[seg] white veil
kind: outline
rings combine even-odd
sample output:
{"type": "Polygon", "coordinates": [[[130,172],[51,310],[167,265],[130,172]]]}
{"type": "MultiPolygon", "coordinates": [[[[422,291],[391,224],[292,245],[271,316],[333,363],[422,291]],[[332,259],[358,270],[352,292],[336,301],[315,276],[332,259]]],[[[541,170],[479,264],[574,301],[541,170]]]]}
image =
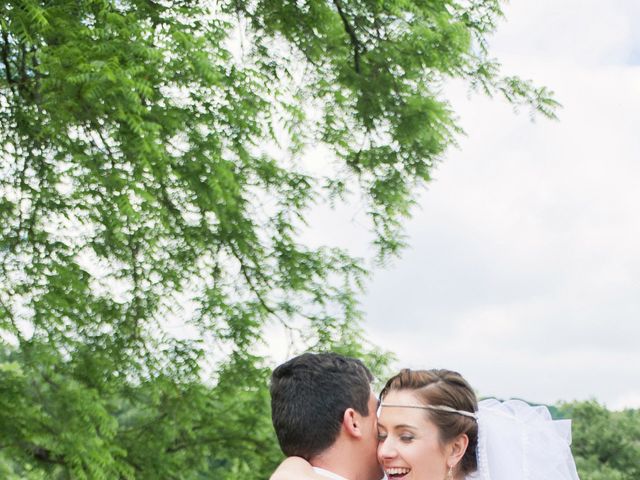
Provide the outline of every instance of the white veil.
{"type": "Polygon", "coordinates": [[[523,401],[513,400],[501,402],[492,398],[479,402],[477,415],[479,426],[479,435],[477,452],[478,460],[478,471],[468,476],[466,480],[579,480],[570,448],[571,440],[571,420],[553,420],[547,408],[543,406],[531,406],[523,401]]]}

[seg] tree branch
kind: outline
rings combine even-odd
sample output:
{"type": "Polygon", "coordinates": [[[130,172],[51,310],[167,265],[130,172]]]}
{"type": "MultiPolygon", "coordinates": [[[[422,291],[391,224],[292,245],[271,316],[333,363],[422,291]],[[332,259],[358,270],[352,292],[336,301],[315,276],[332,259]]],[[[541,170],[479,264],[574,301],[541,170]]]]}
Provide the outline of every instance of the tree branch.
{"type": "Polygon", "coordinates": [[[264,309],[271,315],[275,317],[284,327],[290,331],[296,330],[287,321],[280,316],[276,310],[267,303],[267,301],[254,283],[240,254],[230,242],[228,245],[233,255],[238,261],[240,265],[240,271],[248,286],[264,309]]]}
{"type": "Polygon", "coordinates": [[[340,0],[333,0],[334,5],[335,5],[344,25],[345,30],[349,36],[353,48],[354,54],[354,67],[356,72],[359,73],[361,72],[360,63],[360,53],[362,46],[358,39],[354,28],[349,22],[347,17],[343,10],[340,0]]]}
{"type": "Polygon", "coordinates": [[[7,32],[3,30],[2,33],[2,37],[3,43],[1,52],[2,60],[4,64],[5,68],[5,75],[8,85],[12,88],[12,84],[16,82],[12,79],[11,71],[11,67],[9,59],[9,40],[7,32]]]}
{"type": "Polygon", "coordinates": [[[28,452],[38,461],[50,464],[62,465],[66,465],[65,460],[63,455],[60,455],[45,447],[40,446],[35,444],[27,443],[21,443],[19,447],[28,452]]]}
{"type": "MultiPolygon", "coordinates": [[[[11,325],[12,332],[18,340],[20,345],[24,344],[24,339],[20,330],[17,325],[17,323],[12,311],[4,302],[0,297],[0,306],[6,313],[6,315],[11,325]]],[[[6,274],[4,274],[3,277],[6,278],[6,274]]],[[[4,265],[3,268],[4,271],[4,265]]]]}

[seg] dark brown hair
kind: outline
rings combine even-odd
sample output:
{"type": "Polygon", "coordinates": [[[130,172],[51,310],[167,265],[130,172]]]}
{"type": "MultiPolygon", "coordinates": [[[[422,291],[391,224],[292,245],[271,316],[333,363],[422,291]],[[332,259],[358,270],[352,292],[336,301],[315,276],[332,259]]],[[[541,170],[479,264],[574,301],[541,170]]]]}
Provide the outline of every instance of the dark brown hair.
{"type": "Polygon", "coordinates": [[[275,369],[272,374],[270,388],[273,425],[282,451],[288,456],[299,456],[308,460],[322,452],[334,443],[339,434],[345,410],[352,408],[365,417],[376,412],[369,412],[368,403],[371,396],[370,383],[373,379],[371,373],[360,360],[333,353],[305,353],[286,362],[275,369]]]}
{"type": "MultiPolygon", "coordinates": [[[[474,391],[463,377],[457,372],[442,369],[418,370],[403,369],[396,375],[388,380],[380,395],[381,402],[390,391],[413,391],[424,405],[444,406],[459,410],[473,413],[477,411],[477,400],[474,391]]],[[[476,451],[478,439],[478,428],[477,421],[472,418],[455,413],[437,410],[425,410],[426,415],[438,428],[441,443],[445,444],[461,434],[466,434],[469,440],[469,444],[460,464],[460,471],[465,475],[477,471],[477,462],[476,451]]]]}

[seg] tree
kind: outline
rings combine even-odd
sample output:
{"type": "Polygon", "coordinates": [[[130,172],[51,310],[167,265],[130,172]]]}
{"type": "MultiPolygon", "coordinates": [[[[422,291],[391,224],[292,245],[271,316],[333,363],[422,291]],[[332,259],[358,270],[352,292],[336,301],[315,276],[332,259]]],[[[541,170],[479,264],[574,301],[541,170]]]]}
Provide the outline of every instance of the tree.
{"type": "Polygon", "coordinates": [[[338,348],[383,363],[361,336],[356,296],[367,273],[361,261],[334,247],[310,248],[298,239],[308,209],[316,203],[339,202],[349,190],[356,192],[367,207],[380,260],[397,253],[402,245],[401,220],[409,214],[414,188],[429,180],[431,169],[460,131],[441,89],[449,78],[464,78],[472,86],[552,117],[556,104],[547,90],[502,73],[489,56],[486,39],[501,16],[499,0],[358,1],[12,0],[0,4],[0,213],[1,453],[16,475],[27,478],[189,478],[215,471],[218,477],[263,478],[278,457],[269,425],[265,386],[269,367],[257,352],[266,325],[281,324],[307,348],[338,348]],[[332,153],[331,170],[321,174],[305,170],[300,160],[312,145],[323,145],[332,153]]]}
{"type": "Polygon", "coordinates": [[[572,431],[573,437],[572,448],[581,480],[632,480],[640,477],[640,465],[637,460],[640,456],[640,411],[631,409],[615,412],[610,411],[593,400],[562,405],[561,410],[564,416],[572,419],[572,431]]]}

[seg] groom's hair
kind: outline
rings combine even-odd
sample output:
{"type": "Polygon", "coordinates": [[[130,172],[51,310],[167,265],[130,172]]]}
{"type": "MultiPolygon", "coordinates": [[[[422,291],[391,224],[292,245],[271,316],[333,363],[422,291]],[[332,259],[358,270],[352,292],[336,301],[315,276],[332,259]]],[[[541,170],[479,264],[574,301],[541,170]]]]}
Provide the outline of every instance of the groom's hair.
{"type": "Polygon", "coordinates": [[[299,456],[308,460],[330,447],[336,440],[340,431],[345,409],[352,408],[365,417],[369,415],[368,403],[371,393],[372,374],[360,360],[333,353],[306,353],[292,359],[277,367],[272,373],[270,390],[271,396],[272,420],[281,449],[288,456],[299,456]]]}

